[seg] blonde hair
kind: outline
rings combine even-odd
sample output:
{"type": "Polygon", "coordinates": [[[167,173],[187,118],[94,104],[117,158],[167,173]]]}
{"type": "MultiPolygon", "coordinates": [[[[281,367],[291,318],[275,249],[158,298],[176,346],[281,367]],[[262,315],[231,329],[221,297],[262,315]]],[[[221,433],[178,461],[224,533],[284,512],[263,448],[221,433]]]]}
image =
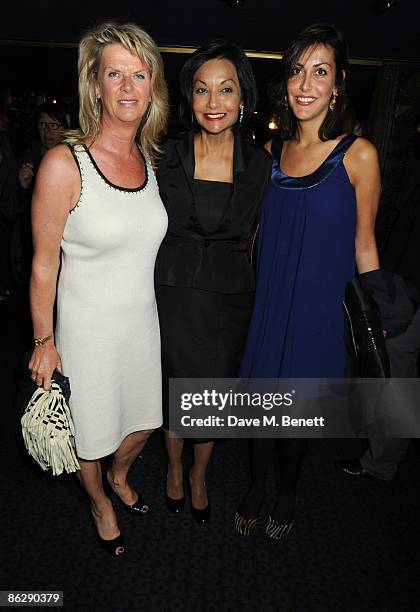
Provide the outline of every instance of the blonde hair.
{"type": "Polygon", "coordinates": [[[151,102],[138,130],[136,138],[145,156],[149,161],[153,162],[160,150],[158,144],[159,137],[166,126],[168,111],[168,94],[164,74],[163,62],[159,51],[154,41],[143,29],[133,23],[119,24],[112,22],[107,22],[99,25],[93,30],[86,33],[81,40],[79,46],[78,72],[79,76],[79,116],[80,130],[74,130],[66,132],[66,141],[70,144],[92,144],[99,132],[102,116],[102,109],[101,102],[96,99],[95,84],[103,49],[108,45],[119,43],[131,53],[138,56],[148,69],[151,77],[151,102]]]}

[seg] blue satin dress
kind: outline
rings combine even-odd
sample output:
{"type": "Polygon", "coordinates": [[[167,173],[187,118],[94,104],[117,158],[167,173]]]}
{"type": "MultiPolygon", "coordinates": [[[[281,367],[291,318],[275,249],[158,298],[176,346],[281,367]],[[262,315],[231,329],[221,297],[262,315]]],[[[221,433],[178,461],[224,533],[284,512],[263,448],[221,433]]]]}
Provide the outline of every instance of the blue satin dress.
{"type": "Polygon", "coordinates": [[[257,261],[257,279],[255,303],[240,373],[241,378],[326,378],[343,376],[346,363],[345,316],[343,302],[346,283],[355,275],[356,197],[343,163],[344,155],[357,137],[349,135],[341,140],[320,167],[310,175],[297,178],[290,177],[281,171],[278,158],[273,162],[272,175],[263,200],[260,216],[257,261]]]}

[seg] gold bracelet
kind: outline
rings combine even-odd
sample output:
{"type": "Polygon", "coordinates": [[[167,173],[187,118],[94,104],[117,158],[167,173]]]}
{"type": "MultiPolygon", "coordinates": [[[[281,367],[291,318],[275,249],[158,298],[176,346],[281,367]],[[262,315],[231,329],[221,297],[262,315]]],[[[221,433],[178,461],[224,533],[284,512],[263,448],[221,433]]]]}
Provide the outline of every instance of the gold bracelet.
{"type": "Polygon", "coordinates": [[[52,333],[46,337],[42,338],[34,338],[34,344],[36,347],[39,346],[43,346],[53,337],[53,333],[52,333]]]}

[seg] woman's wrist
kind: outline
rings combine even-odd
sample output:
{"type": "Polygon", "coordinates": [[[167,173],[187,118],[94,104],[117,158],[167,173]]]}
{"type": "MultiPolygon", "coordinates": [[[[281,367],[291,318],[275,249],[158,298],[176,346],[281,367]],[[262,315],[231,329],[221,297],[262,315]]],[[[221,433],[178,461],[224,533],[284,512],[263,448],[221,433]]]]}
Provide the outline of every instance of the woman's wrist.
{"type": "Polygon", "coordinates": [[[33,340],[34,342],[34,346],[37,347],[44,347],[48,344],[53,344],[54,342],[54,336],[53,331],[45,336],[35,336],[33,340]]]}

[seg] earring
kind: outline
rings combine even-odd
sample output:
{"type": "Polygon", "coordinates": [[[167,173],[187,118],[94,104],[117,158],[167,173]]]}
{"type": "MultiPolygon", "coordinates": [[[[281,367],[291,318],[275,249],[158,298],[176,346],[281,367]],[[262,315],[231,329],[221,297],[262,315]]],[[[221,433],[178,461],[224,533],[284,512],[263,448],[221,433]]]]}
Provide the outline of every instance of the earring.
{"type": "Polygon", "coordinates": [[[331,111],[334,111],[335,109],[337,99],[338,95],[337,93],[333,93],[330,102],[329,107],[331,111]]]}
{"type": "Polygon", "coordinates": [[[95,100],[94,113],[97,118],[99,117],[100,113],[101,102],[100,101],[100,97],[101,96],[97,95],[95,100]]]}
{"type": "Polygon", "coordinates": [[[239,108],[239,115],[238,119],[239,123],[242,123],[244,115],[244,106],[242,103],[239,108]]]}
{"type": "Polygon", "coordinates": [[[289,109],[289,107],[287,95],[284,96],[283,106],[286,111],[290,110],[289,109]]]}

